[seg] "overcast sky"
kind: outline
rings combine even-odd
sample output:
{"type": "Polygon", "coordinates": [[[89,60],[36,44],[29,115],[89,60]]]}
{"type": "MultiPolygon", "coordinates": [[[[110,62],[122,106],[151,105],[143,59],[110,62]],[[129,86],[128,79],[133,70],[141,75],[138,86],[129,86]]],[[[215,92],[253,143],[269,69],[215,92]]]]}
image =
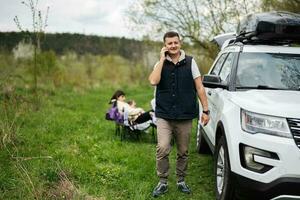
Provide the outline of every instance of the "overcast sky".
{"type": "MultiPolygon", "coordinates": [[[[39,10],[45,13],[47,6],[50,6],[48,21],[48,26],[45,32],[65,32],[91,34],[106,36],[114,36],[132,38],[136,37],[127,27],[124,18],[124,12],[133,0],[39,0],[39,10]]],[[[31,11],[22,3],[22,0],[0,0],[0,31],[18,31],[17,27],[13,20],[13,18],[17,15],[21,24],[23,25],[24,29],[28,29],[31,30],[31,11]]],[[[29,1],[25,0],[23,1],[27,2],[29,1]]]]}

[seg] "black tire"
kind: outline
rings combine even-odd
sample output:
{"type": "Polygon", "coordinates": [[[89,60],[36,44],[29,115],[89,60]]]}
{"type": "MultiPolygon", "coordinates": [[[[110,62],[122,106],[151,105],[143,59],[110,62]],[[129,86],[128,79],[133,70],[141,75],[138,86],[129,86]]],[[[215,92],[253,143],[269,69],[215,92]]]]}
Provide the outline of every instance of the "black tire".
{"type": "Polygon", "coordinates": [[[219,139],[217,147],[215,150],[214,159],[214,168],[215,182],[216,200],[233,200],[235,199],[234,192],[234,182],[231,176],[231,172],[230,163],[227,144],[224,136],[223,136],[219,139]],[[223,154],[223,160],[222,158],[221,154],[222,156],[223,154]]]}
{"type": "Polygon", "coordinates": [[[211,152],[209,146],[204,137],[203,134],[200,129],[200,125],[198,122],[197,131],[196,147],[196,151],[200,154],[210,154],[211,152]]]}

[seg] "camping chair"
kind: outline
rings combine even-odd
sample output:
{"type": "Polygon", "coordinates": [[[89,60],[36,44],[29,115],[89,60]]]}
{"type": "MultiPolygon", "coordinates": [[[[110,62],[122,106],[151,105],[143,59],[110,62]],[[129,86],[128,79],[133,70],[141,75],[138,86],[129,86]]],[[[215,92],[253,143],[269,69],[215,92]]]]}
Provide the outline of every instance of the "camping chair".
{"type": "Polygon", "coordinates": [[[114,121],[115,123],[115,134],[116,136],[120,136],[122,141],[124,139],[126,135],[134,135],[138,140],[142,132],[146,130],[150,127],[152,127],[152,137],[154,142],[155,140],[155,132],[156,126],[153,120],[154,118],[153,119],[146,122],[142,123],[139,124],[130,122],[129,118],[128,117],[128,110],[124,109],[123,115],[119,112],[115,103],[114,103],[110,109],[106,112],[106,117],[105,115],[106,120],[114,121]]]}
{"type": "Polygon", "coordinates": [[[121,131],[123,122],[124,122],[123,117],[119,111],[118,111],[116,103],[113,103],[112,107],[106,112],[105,119],[107,120],[114,121],[115,123],[115,134],[118,135],[116,136],[121,135],[121,131]]]}
{"type": "Polygon", "coordinates": [[[140,137],[141,133],[149,128],[151,124],[151,121],[148,121],[143,123],[137,124],[129,120],[129,114],[127,109],[124,109],[123,116],[123,121],[124,119],[122,130],[120,136],[121,134],[121,140],[123,140],[125,138],[126,134],[132,135],[136,137],[138,140],[140,137]]]}

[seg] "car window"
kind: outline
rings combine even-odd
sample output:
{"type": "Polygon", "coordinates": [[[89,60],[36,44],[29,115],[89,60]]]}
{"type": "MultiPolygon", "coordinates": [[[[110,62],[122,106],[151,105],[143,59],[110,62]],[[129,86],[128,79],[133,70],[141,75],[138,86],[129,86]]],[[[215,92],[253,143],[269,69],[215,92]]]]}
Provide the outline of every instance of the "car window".
{"type": "Polygon", "coordinates": [[[229,53],[224,63],[219,75],[220,75],[221,80],[227,82],[228,82],[230,72],[231,72],[232,65],[234,60],[234,55],[233,53],[229,53]]]}
{"type": "Polygon", "coordinates": [[[218,75],[222,66],[223,63],[227,55],[227,53],[225,53],[221,55],[215,65],[211,73],[211,74],[216,75],[218,75]]]}
{"type": "Polygon", "coordinates": [[[255,87],[261,85],[275,88],[284,89],[290,89],[299,90],[300,86],[300,54],[286,54],[264,53],[241,53],[239,59],[237,73],[236,86],[255,87]]]}

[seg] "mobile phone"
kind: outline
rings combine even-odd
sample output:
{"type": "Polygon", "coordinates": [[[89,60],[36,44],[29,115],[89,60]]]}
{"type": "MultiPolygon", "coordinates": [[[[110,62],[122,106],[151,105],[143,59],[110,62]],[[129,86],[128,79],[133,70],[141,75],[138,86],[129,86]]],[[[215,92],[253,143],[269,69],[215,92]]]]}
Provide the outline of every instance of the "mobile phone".
{"type": "Polygon", "coordinates": [[[165,51],[165,57],[169,54],[168,51],[165,51]]]}

